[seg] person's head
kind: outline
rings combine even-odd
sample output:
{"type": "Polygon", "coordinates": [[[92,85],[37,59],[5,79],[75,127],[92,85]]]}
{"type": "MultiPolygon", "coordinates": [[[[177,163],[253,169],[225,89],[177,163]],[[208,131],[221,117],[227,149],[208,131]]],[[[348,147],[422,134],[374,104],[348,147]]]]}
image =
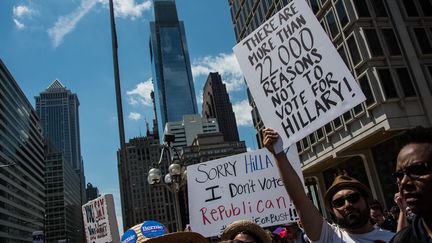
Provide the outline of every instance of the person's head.
{"type": "Polygon", "coordinates": [[[366,186],[355,179],[345,175],[341,175],[336,177],[331,187],[327,191],[325,195],[325,204],[327,209],[330,213],[334,222],[343,228],[350,230],[353,230],[361,228],[370,222],[370,215],[368,203],[371,199],[371,192],[366,186]]]}
{"type": "Polygon", "coordinates": [[[221,236],[222,240],[235,240],[242,241],[246,243],[271,243],[271,238],[264,229],[263,229],[257,224],[252,221],[248,220],[238,220],[228,225],[221,236]]]}
{"type": "Polygon", "coordinates": [[[285,227],[287,231],[287,233],[285,237],[286,241],[284,242],[290,243],[294,243],[300,234],[300,230],[298,224],[295,222],[291,222],[287,224],[285,224],[285,227]]]}
{"type": "Polygon", "coordinates": [[[383,209],[379,201],[377,200],[373,200],[373,202],[369,204],[370,210],[370,215],[372,220],[379,225],[382,225],[385,221],[385,217],[383,209]]]}
{"type": "Polygon", "coordinates": [[[398,206],[394,206],[390,208],[390,213],[392,217],[394,220],[398,220],[399,216],[400,210],[398,206]]]}
{"type": "Polygon", "coordinates": [[[120,243],[163,243],[167,242],[186,243],[208,243],[207,239],[201,235],[195,232],[180,232],[168,233],[166,227],[160,223],[156,221],[145,221],[142,223],[134,226],[125,232],[121,238],[120,243]]]}
{"type": "Polygon", "coordinates": [[[406,132],[401,138],[404,144],[399,153],[397,159],[396,171],[394,175],[396,181],[400,192],[402,196],[413,213],[420,216],[430,215],[432,211],[432,145],[432,128],[417,127],[406,132]]]}

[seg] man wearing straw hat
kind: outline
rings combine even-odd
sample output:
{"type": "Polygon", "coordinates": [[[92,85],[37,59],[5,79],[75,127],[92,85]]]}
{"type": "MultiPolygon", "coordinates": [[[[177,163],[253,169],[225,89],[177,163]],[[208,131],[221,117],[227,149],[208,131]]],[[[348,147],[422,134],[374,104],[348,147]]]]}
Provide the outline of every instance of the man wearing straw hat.
{"type": "Polygon", "coordinates": [[[288,160],[284,152],[275,155],[273,146],[279,137],[278,133],[271,129],[267,128],[264,131],[264,145],[269,151],[273,153],[276,159],[279,171],[285,187],[296,208],[297,212],[304,227],[306,234],[311,241],[316,242],[388,242],[395,233],[379,229],[374,228],[371,222],[368,203],[372,199],[370,190],[363,184],[357,180],[346,175],[338,176],[325,194],[325,202],[326,208],[330,213],[335,223],[332,225],[325,221],[317,209],[313,204],[306,194],[300,179],[288,160]]]}

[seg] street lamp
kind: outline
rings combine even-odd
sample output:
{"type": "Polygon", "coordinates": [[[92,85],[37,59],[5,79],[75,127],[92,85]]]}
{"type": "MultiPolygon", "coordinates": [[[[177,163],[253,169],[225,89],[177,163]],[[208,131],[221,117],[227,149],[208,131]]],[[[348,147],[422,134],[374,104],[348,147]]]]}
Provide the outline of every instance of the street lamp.
{"type": "Polygon", "coordinates": [[[156,168],[152,168],[149,170],[147,180],[150,185],[160,185],[164,186],[173,193],[175,206],[177,229],[178,231],[182,229],[181,214],[180,215],[179,197],[178,195],[181,188],[183,186],[187,183],[187,175],[186,168],[183,164],[177,150],[173,147],[171,147],[171,143],[175,141],[175,135],[166,133],[164,136],[164,143],[162,146],[162,150],[160,158],[156,168]],[[162,172],[160,168],[161,165],[166,152],[168,167],[168,173],[164,176],[162,182],[162,172]],[[170,156],[173,154],[171,153],[172,149],[175,153],[175,156],[170,156]],[[175,163],[176,158],[180,163],[175,163]]]}

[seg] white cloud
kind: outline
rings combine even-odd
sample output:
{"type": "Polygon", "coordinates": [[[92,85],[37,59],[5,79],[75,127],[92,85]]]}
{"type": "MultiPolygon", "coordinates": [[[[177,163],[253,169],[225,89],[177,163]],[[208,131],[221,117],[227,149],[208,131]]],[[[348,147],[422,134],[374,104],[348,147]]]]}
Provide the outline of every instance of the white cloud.
{"type": "MultiPolygon", "coordinates": [[[[57,21],[55,22],[54,26],[48,29],[48,34],[52,40],[54,47],[58,47],[62,43],[65,36],[69,33],[74,30],[78,22],[98,3],[102,4],[103,6],[108,7],[108,0],[81,0],[80,6],[70,13],[66,15],[58,17],[57,21]]],[[[144,11],[151,9],[152,4],[150,0],[146,0],[141,3],[136,3],[135,0],[115,0],[114,5],[115,15],[118,17],[134,19],[141,17],[144,11]]]]}
{"type": "Polygon", "coordinates": [[[25,28],[26,26],[23,22],[24,19],[29,18],[36,13],[38,12],[32,9],[28,6],[22,5],[16,5],[18,6],[13,6],[13,20],[18,30],[19,29],[20,30],[25,28]]]}
{"type": "Polygon", "coordinates": [[[248,100],[243,100],[233,105],[233,110],[235,114],[238,127],[239,126],[251,126],[252,124],[251,110],[252,110],[251,106],[249,104],[248,100]]]}
{"type": "Polygon", "coordinates": [[[53,27],[52,27],[47,31],[52,41],[55,48],[59,46],[63,41],[64,37],[73,30],[78,22],[94,7],[98,0],[82,0],[81,4],[79,7],[69,14],[64,16],[60,16],[57,20],[53,27]]]}
{"type": "Polygon", "coordinates": [[[13,15],[15,18],[20,17],[30,16],[31,15],[35,13],[35,10],[30,9],[29,6],[22,5],[18,5],[13,7],[13,15]]]}
{"type": "Polygon", "coordinates": [[[128,117],[131,121],[132,120],[136,121],[141,119],[142,117],[140,113],[132,112],[131,111],[128,117]]]}
{"type": "Polygon", "coordinates": [[[25,28],[25,25],[18,20],[14,18],[13,19],[13,20],[15,24],[18,29],[22,29],[25,28]]]}
{"type": "Polygon", "coordinates": [[[228,92],[240,90],[244,88],[243,76],[238,63],[233,53],[229,54],[221,53],[216,56],[208,56],[194,60],[192,67],[192,71],[194,78],[201,76],[207,76],[211,72],[217,72],[221,75],[223,79],[226,84],[228,92]]]}
{"type": "Polygon", "coordinates": [[[129,18],[133,19],[141,17],[144,11],[149,10],[150,10],[152,6],[152,2],[150,0],[146,0],[141,3],[135,3],[135,0],[115,0],[114,3],[115,16],[117,17],[124,18],[129,18]]]}
{"type": "Polygon", "coordinates": [[[148,106],[152,106],[152,100],[150,94],[153,89],[153,84],[150,78],[149,80],[139,83],[136,85],[135,89],[128,91],[127,90],[128,100],[129,104],[134,105],[142,104],[143,105],[148,106]]]}

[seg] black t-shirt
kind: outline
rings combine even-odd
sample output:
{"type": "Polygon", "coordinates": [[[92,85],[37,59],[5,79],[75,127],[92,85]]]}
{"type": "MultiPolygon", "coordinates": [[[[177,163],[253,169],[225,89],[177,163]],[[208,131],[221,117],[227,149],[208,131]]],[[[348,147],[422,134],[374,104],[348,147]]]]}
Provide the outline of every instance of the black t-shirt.
{"type": "Polygon", "coordinates": [[[423,221],[420,217],[416,216],[413,220],[411,224],[403,229],[394,236],[390,243],[423,243],[432,243],[432,239],[428,234],[425,228],[424,229],[423,221]]]}

